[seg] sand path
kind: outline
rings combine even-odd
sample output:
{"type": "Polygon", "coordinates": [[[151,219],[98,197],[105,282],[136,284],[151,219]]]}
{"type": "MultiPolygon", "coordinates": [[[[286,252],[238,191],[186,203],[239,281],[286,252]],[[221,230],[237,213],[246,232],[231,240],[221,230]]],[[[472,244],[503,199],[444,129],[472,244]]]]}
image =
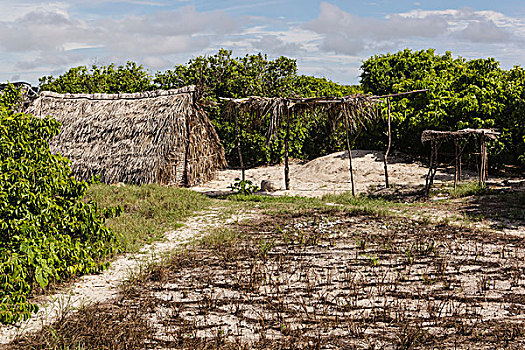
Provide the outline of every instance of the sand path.
{"type": "Polygon", "coordinates": [[[165,233],[165,240],[148,245],[142,248],[140,252],[121,256],[111,263],[111,267],[100,274],[83,276],[76,282],[52,295],[39,297],[35,302],[40,306],[40,310],[27,321],[7,326],[0,325],[0,344],[6,344],[12,341],[16,336],[41,329],[45,325],[49,324],[60,318],[62,314],[89,304],[106,301],[117,296],[119,292],[119,286],[124,281],[149,263],[159,262],[163,256],[184,244],[207,233],[212,228],[254,216],[254,213],[236,213],[225,219],[221,212],[221,208],[216,207],[207,210],[187,220],[182,228],[165,233]]]}
{"type": "MultiPolygon", "coordinates": [[[[0,344],[7,344],[17,336],[32,331],[36,331],[57,319],[66,311],[74,310],[84,305],[108,300],[117,296],[122,282],[146,264],[160,261],[163,255],[168,253],[185,243],[206,233],[211,228],[255,216],[254,212],[238,213],[225,219],[221,212],[221,208],[211,208],[189,219],[182,228],[166,233],[166,239],[144,247],[139,253],[123,255],[114,261],[109,269],[100,274],[83,276],[75,283],[53,295],[39,297],[37,301],[41,308],[30,320],[9,326],[0,326],[0,344]]],[[[348,169],[348,152],[337,152],[305,163],[293,162],[290,167],[291,190],[277,190],[273,195],[321,196],[325,194],[346,192],[350,190],[350,177],[348,169]]],[[[363,193],[374,187],[384,187],[384,169],[382,152],[358,150],[352,152],[356,192],[363,193]]],[[[402,186],[423,186],[428,169],[420,164],[408,161],[401,156],[391,155],[389,159],[389,176],[391,184],[402,186]]],[[[219,172],[214,180],[191,189],[204,193],[222,193],[229,192],[228,186],[234,182],[235,178],[240,177],[240,171],[228,169],[219,172]]],[[[269,166],[246,170],[246,177],[258,186],[262,180],[271,180],[279,186],[284,187],[284,175],[282,166],[269,166]]],[[[435,182],[452,181],[454,174],[441,170],[436,175],[435,182]]]]}

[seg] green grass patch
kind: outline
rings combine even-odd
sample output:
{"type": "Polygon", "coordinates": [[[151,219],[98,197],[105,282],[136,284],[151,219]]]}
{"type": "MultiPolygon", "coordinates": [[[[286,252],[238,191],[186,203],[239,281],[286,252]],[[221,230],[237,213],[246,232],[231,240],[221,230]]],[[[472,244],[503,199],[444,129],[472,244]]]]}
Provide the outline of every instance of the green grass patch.
{"type": "Polygon", "coordinates": [[[391,210],[405,206],[405,204],[396,202],[381,198],[374,198],[362,195],[353,197],[350,192],[340,194],[331,194],[325,195],[321,198],[311,197],[283,196],[238,195],[231,195],[226,197],[229,201],[243,203],[247,205],[255,206],[262,209],[266,209],[269,214],[288,213],[303,209],[333,209],[335,207],[341,210],[347,211],[367,213],[377,215],[387,215],[391,210]]]}
{"type": "Polygon", "coordinates": [[[201,210],[209,206],[212,200],[205,196],[190,190],[151,184],[142,186],[128,185],[120,187],[102,184],[91,185],[84,200],[91,200],[105,207],[120,205],[122,209],[121,215],[116,218],[111,218],[106,221],[106,225],[114,230],[118,236],[123,252],[137,251],[143,245],[161,238],[163,233],[181,226],[181,222],[196,211],[201,210]]]}
{"type": "Polygon", "coordinates": [[[462,183],[457,185],[455,190],[453,187],[445,187],[432,192],[435,194],[437,193],[442,194],[446,194],[453,198],[460,198],[475,195],[480,195],[488,193],[490,190],[486,188],[480,186],[478,182],[468,182],[462,183]]]}
{"type": "Polygon", "coordinates": [[[217,248],[223,245],[227,244],[231,244],[239,239],[243,234],[239,231],[235,231],[231,229],[222,227],[212,229],[207,235],[200,238],[194,242],[198,245],[208,248],[217,248]]]}

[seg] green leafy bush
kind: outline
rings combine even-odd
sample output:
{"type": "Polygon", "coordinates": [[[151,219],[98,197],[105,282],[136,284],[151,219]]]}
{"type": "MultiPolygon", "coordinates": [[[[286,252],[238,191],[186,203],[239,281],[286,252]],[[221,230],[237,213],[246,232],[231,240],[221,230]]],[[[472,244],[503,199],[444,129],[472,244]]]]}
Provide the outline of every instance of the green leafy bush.
{"type": "MultiPolygon", "coordinates": [[[[229,97],[240,98],[253,95],[270,97],[289,96],[311,97],[316,96],[342,96],[357,92],[357,87],[341,85],[322,78],[298,75],[296,61],[286,57],[281,57],[271,60],[262,54],[233,57],[231,51],[221,49],[217,54],[209,56],[199,56],[184,64],[176,65],[174,69],[156,73],[153,77],[139,65],[129,61],[126,66],[116,67],[112,65],[99,67],[94,66],[89,69],[84,66],[76,67],[57,77],[48,76],[40,79],[40,89],[62,93],[106,93],[143,91],[157,89],[174,89],[189,85],[198,85],[202,94],[200,98],[217,130],[225,150],[229,165],[239,165],[235,140],[235,128],[234,121],[227,118],[221,107],[220,97],[229,97]]],[[[307,115],[296,118],[290,127],[290,157],[309,159],[343,148],[341,135],[333,135],[332,127],[322,115],[307,115]]],[[[252,115],[241,120],[241,141],[245,163],[249,166],[280,162],[284,155],[284,124],[280,131],[281,137],[269,144],[265,136],[269,122],[269,116],[252,115]]]]}
{"type": "Polygon", "coordinates": [[[230,189],[236,194],[245,195],[245,196],[254,194],[255,193],[259,190],[259,187],[253,184],[254,183],[250,180],[241,180],[238,178],[236,178],[234,183],[229,186],[230,189]]]}
{"type": "Polygon", "coordinates": [[[53,91],[59,93],[117,93],[122,92],[131,93],[153,90],[155,87],[152,83],[152,77],[148,71],[144,69],[142,65],[138,65],[134,62],[127,62],[125,66],[121,65],[117,67],[113,64],[105,66],[98,66],[94,65],[90,68],[83,66],[72,68],[62,75],[56,78],[52,76],[45,76],[40,79],[40,87],[42,91],[53,91]]]}
{"type": "Polygon", "coordinates": [[[88,203],[81,201],[88,187],[87,183],[77,181],[71,177],[68,159],[50,153],[49,140],[59,132],[59,123],[51,118],[37,118],[31,115],[14,112],[12,108],[16,101],[16,91],[12,87],[0,96],[0,323],[10,323],[27,318],[38,308],[28,300],[28,296],[46,288],[50,282],[60,280],[74,275],[98,271],[108,266],[104,259],[116,251],[117,243],[113,232],[104,226],[104,219],[117,214],[118,209],[102,209],[92,202],[88,203]]]}
{"type": "MultiPolygon", "coordinates": [[[[271,61],[263,54],[232,57],[231,51],[221,49],[217,54],[210,56],[201,56],[191,60],[186,64],[177,66],[172,70],[157,73],[154,82],[162,89],[178,88],[187,85],[197,85],[203,88],[203,97],[208,103],[207,113],[216,127],[226,152],[229,165],[239,165],[236,146],[234,121],[228,120],[220,104],[220,97],[242,98],[249,96],[282,97],[294,96],[299,97],[343,96],[357,92],[357,87],[341,85],[322,78],[298,75],[296,60],[281,56],[271,61]]],[[[325,115],[308,114],[297,118],[290,124],[290,156],[299,159],[311,159],[323,154],[342,149],[343,143],[332,131],[325,115]]],[[[240,119],[241,141],[244,162],[249,166],[280,163],[284,157],[284,142],[285,124],[281,125],[280,135],[275,142],[268,143],[265,136],[270,122],[269,116],[259,115],[250,115],[240,119]]]]}
{"type": "MultiPolygon", "coordinates": [[[[361,80],[363,91],[381,95],[428,88],[428,92],[415,95],[392,98],[392,114],[393,142],[395,148],[416,155],[427,155],[428,150],[424,148],[420,141],[421,132],[426,129],[451,130],[466,128],[497,128],[503,133],[497,142],[491,142],[489,149],[492,165],[514,164],[525,167],[525,76],[523,68],[517,67],[507,71],[502,69],[494,58],[468,60],[461,58],[453,58],[450,52],[440,55],[431,50],[412,51],[407,49],[396,53],[374,56],[363,62],[361,80]]],[[[381,123],[372,128],[359,140],[360,146],[371,147],[384,144],[386,140],[384,132],[387,123],[381,123]]],[[[480,151],[474,149],[475,144],[471,143],[465,154],[480,151]]],[[[444,149],[445,152],[454,153],[453,149],[444,149]]]]}
{"type": "MultiPolygon", "coordinates": [[[[270,97],[288,96],[305,97],[338,96],[350,95],[361,90],[377,95],[429,88],[428,93],[392,98],[393,148],[417,156],[426,156],[429,152],[420,142],[421,132],[425,129],[452,130],[463,128],[497,128],[503,133],[498,141],[489,143],[490,165],[516,164],[525,169],[525,72],[520,66],[504,71],[493,58],[469,60],[452,57],[450,51],[440,56],[433,49],[417,51],[405,50],[391,54],[372,56],[362,64],[361,86],[345,86],[325,79],[297,74],[297,62],[293,59],[281,57],[272,60],[261,54],[233,57],[231,52],[221,49],[216,55],[198,57],[152,76],[139,65],[129,61],[126,66],[84,67],[73,68],[59,77],[45,77],[41,79],[41,88],[62,93],[127,92],[177,88],[188,85],[198,85],[202,92],[201,99],[221,139],[230,165],[239,165],[236,147],[234,121],[227,118],[218,97],[240,98],[255,95],[270,97]]],[[[311,159],[344,148],[344,135],[341,128],[334,128],[324,114],[312,113],[295,118],[290,125],[290,156],[299,159],[311,159]]],[[[281,162],[284,154],[284,122],[276,140],[268,144],[265,136],[269,122],[268,116],[247,116],[240,121],[242,150],[245,164],[249,166],[281,162]]],[[[368,149],[386,149],[386,118],[366,128],[360,135],[354,135],[353,147],[368,149]]],[[[465,150],[465,156],[476,151],[473,144],[465,150]]],[[[453,153],[453,149],[443,149],[444,153],[453,153]]],[[[386,103],[381,112],[386,117],[386,103]]]]}

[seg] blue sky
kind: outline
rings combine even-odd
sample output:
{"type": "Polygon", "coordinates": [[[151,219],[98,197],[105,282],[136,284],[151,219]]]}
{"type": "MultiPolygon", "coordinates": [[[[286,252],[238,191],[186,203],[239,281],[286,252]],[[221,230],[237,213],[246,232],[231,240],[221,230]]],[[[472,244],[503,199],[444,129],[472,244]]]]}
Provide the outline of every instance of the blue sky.
{"type": "Polygon", "coordinates": [[[272,59],[282,55],[297,59],[300,73],[328,78],[341,83],[354,84],[359,82],[361,62],[372,55],[398,51],[407,48],[416,50],[434,48],[439,54],[449,50],[456,56],[468,58],[493,57],[500,61],[504,69],[525,63],[525,2],[521,0],[418,1],[396,0],[346,1],[340,0],[293,0],[287,1],[265,0],[244,1],[236,0],[116,0],[66,1],[0,0],[0,82],[21,80],[36,83],[42,75],[57,75],[74,66],[97,64],[122,63],[132,60],[142,64],[153,72],[168,69],[199,55],[216,53],[220,47],[231,50],[235,56],[264,52],[272,59]]]}

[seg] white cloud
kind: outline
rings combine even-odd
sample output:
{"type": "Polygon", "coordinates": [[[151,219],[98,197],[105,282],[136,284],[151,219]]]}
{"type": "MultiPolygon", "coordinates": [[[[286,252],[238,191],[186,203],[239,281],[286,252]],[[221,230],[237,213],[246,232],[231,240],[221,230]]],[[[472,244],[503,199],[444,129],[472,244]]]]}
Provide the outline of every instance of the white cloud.
{"type": "Polygon", "coordinates": [[[172,66],[173,64],[172,62],[168,60],[158,56],[145,56],[141,61],[144,65],[153,69],[164,69],[164,68],[172,66]]]}
{"type": "Polygon", "coordinates": [[[264,35],[257,39],[251,42],[254,48],[263,52],[275,54],[280,55],[293,55],[305,51],[305,50],[300,43],[287,43],[284,41],[277,35],[269,34],[271,35],[264,35]]]}
{"type": "Polygon", "coordinates": [[[17,19],[22,17],[30,12],[47,10],[47,11],[56,13],[60,13],[64,15],[68,15],[69,4],[64,2],[47,2],[43,3],[40,1],[25,1],[21,0],[17,1],[4,0],[0,0],[0,8],[2,9],[0,12],[0,22],[7,21],[14,21],[17,19]]]}
{"type": "Polygon", "coordinates": [[[443,18],[449,23],[449,33],[452,38],[474,43],[499,43],[512,42],[517,43],[521,41],[525,30],[525,21],[509,17],[499,12],[486,10],[484,11],[475,11],[469,8],[462,8],[437,11],[414,10],[400,15],[405,18],[415,18],[424,19],[430,16],[438,16],[443,18]]]}
{"type": "MultiPolygon", "coordinates": [[[[423,9],[421,4],[414,3],[417,9],[402,13],[392,13],[381,18],[359,16],[327,2],[321,3],[317,18],[305,23],[290,22],[277,11],[275,16],[266,18],[266,10],[279,4],[278,0],[258,0],[250,2],[230,1],[228,9],[200,12],[192,5],[195,0],[93,0],[88,3],[80,0],[53,0],[49,2],[34,0],[0,1],[0,80],[7,80],[17,75],[35,81],[38,76],[61,73],[72,66],[99,62],[120,64],[132,59],[154,70],[168,68],[203,54],[215,54],[220,47],[232,50],[239,56],[261,52],[269,54],[270,59],[282,55],[297,59],[299,70],[302,74],[314,74],[342,82],[357,82],[361,61],[369,56],[409,48],[416,50],[432,47],[439,52],[450,50],[455,54],[470,58],[491,56],[502,60],[502,65],[508,67],[522,62],[525,56],[525,19],[509,16],[493,10],[478,11],[466,8],[433,11],[423,9]],[[103,12],[109,3],[121,3],[123,9],[131,10],[113,17],[103,12]]],[[[209,7],[216,3],[208,0],[209,7]]]]}
{"type": "Polygon", "coordinates": [[[511,37],[511,34],[505,30],[497,26],[491,21],[474,21],[469,23],[466,28],[456,33],[457,38],[472,42],[481,43],[502,43],[510,41],[511,37]]]}
{"type": "Polygon", "coordinates": [[[230,17],[222,11],[199,12],[192,6],[181,7],[175,11],[163,11],[141,16],[130,16],[120,19],[103,19],[87,21],[73,17],[65,6],[56,5],[48,8],[40,7],[27,11],[28,7],[23,6],[16,9],[11,20],[0,21],[0,55],[19,54],[20,58],[16,66],[23,69],[36,69],[50,66],[68,68],[73,64],[85,60],[81,51],[95,48],[105,56],[117,57],[121,61],[146,57],[153,66],[157,67],[168,61],[161,56],[156,61],[153,57],[183,53],[197,52],[207,47],[212,40],[216,40],[236,29],[236,20],[230,17]]]}
{"type": "Polygon", "coordinates": [[[439,16],[428,16],[424,18],[407,18],[397,14],[393,14],[384,19],[358,17],[342,10],[336,6],[323,1],[318,18],[305,24],[304,28],[325,36],[319,48],[326,51],[330,51],[352,55],[356,55],[373,45],[377,46],[381,42],[413,37],[434,38],[447,32],[447,22],[439,16]]]}
{"type": "Polygon", "coordinates": [[[437,42],[445,43],[459,40],[472,43],[492,43],[499,44],[512,42],[517,43],[521,41],[516,33],[525,29],[525,25],[494,11],[475,11],[468,8],[431,11],[419,9],[404,13],[390,14],[383,19],[359,17],[346,12],[334,5],[324,2],[321,6],[320,15],[315,19],[305,24],[304,27],[324,36],[319,46],[321,50],[352,55],[357,55],[374,50],[383,51],[387,49],[403,48],[415,41],[426,38],[427,47],[432,47],[437,42]]]}

